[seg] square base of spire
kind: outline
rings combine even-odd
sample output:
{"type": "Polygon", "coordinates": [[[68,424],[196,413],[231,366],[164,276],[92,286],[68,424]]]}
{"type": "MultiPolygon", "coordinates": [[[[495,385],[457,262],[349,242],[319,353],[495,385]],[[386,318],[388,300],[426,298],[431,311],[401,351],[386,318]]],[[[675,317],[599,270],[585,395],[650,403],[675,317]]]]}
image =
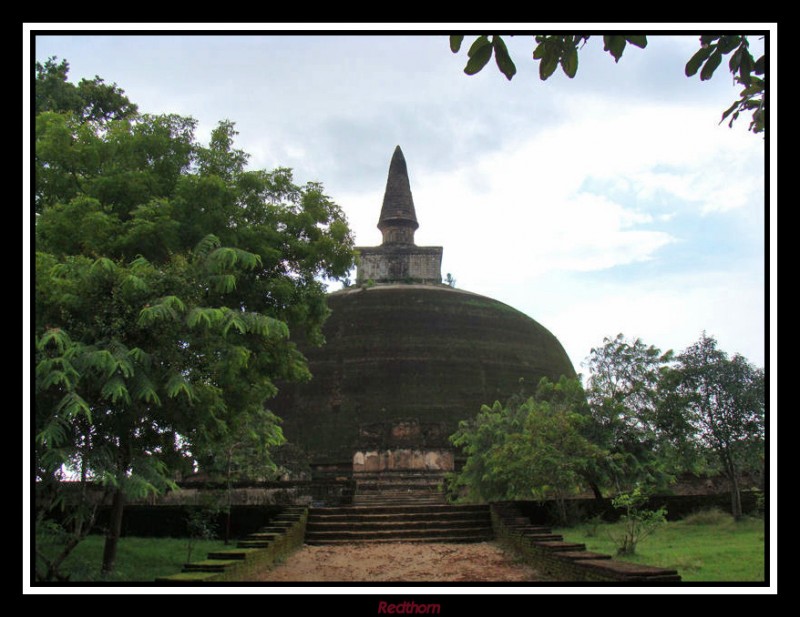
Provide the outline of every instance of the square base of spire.
{"type": "Polygon", "coordinates": [[[383,245],[375,247],[356,247],[360,254],[360,264],[357,271],[356,284],[362,284],[370,281],[377,283],[440,284],[442,280],[441,273],[441,266],[443,247],[421,247],[413,245],[383,245]]]}

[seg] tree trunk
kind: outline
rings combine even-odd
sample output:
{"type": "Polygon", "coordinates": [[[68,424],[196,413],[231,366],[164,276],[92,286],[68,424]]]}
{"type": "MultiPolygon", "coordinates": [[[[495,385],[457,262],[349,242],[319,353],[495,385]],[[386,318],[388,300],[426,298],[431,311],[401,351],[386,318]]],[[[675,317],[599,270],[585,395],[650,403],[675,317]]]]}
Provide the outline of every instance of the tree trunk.
{"type": "Polygon", "coordinates": [[[117,487],[114,492],[111,511],[109,529],[107,533],[104,548],[101,572],[104,577],[113,572],[117,551],[117,546],[121,531],[122,520],[124,508],[124,495],[121,487],[117,487]]]}
{"type": "Polygon", "coordinates": [[[227,487],[226,494],[227,492],[227,505],[226,520],[224,538],[224,544],[229,546],[230,538],[231,520],[232,498],[232,451],[228,452],[226,475],[227,487]]]}
{"type": "Polygon", "coordinates": [[[594,497],[597,501],[602,501],[603,497],[599,487],[595,482],[591,481],[590,480],[589,485],[593,493],[594,497]]]}
{"type": "Polygon", "coordinates": [[[730,483],[731,491],[731,512],[735,520],[739,521],[742,517],[741,495],[738,474],[738,469],[730,452],[726,451],[723,455],[723,462],[725,471],[730,483]]]}
{"type": "Polygon", "coordinates": [[[741,498],[741,494],[738,479],[735,473],[732,473],[730,478],[731,486],[731,507],[733,516],[737,521],[741,519],[743,514],[742,511],[741,498]]]}

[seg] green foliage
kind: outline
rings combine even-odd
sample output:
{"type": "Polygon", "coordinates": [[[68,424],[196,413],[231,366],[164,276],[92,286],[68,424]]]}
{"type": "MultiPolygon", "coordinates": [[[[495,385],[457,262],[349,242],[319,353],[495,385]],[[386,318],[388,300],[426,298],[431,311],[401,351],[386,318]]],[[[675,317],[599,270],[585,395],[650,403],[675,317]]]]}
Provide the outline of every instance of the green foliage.
{"type": "MultiPolygon", "coordinates": [[[[238,441],[240,432],[266,430],[262,445],[271,446],[283,439],[276,420],[264,406],[276,394],[275,381],[308,379],[306,362],[289,339],[290,329],[306,330],[309,339],[319,341],[326,313],[324,280],[346,276],[354,261],[352,237],[341,209],[325,195],[319,183],[295,184],[290,170],[246,170],[247,155],[233,147],[233,123],[222,121],[204,146],[194,139],[195,120],[175,115],[141,115],[116,86],[105,86],[100,79],[74,86],[66,81],[68,64],[52,60],[37,66],[35,156],[36,255],[35,290],[35,455],[39,482],[57,487],[66,472],[134,497],[170,489],[174,476],[191,472],[197,458],[214,444],[238,441]]],[[[267,447],[259,451],[265,466],[270,464],[267,447]]]]}
{"type": "Polygon", "coordinates": [[[202,507],[200,508],[192,508],[187,515],[186,520],[188,537],[186,546],[187,550],[186,562],[190,562],[192,558],[192,553],[194,548],[198,541],[208,541],[217,538],[217,527],[216,520],[219,510],[217,507],[202,507]]]}
{"type": "Polygon", "coordinates": [[[625,513],[620,518],[622,529],[621,533],[613,533],[612,538],[617,546],[617,555],[632,555],[636,553],[637,545],[649,536],[660,526],[666,522],[666,508],[662,506],[656,510],[644,509],[649,497],[648,493],[637,486],[630,492],[621,494],[611,501],[615,509],[622,509],[625,513]]]}
{"type": "Polygon", "coordinates": [[[593,442],[609,453],[593,471],[597,484],[609,486],[616,492],[627,491],[640,482],[665,488],[686,461],[684,454],[664,438],[665,430],[659,411],[660,392],[658,386],[673,352],[662,353],[657,347],[645,345],[640,339],[627,340],[621,333],[613,339],[605,338],[603,347],[593,348],[585,365],[590,369],[587,390],[591,419],[587,434],[593,442]]]}
{"type": "Polygon", "coordinates": [[[557,384],[543,378],[534,396],[523,400],[516,396],[506,406],[496,401],[492,407],[484,405],[474,421],[461,421],[458,432],[451,436],[451,442],[469,457],[461,472],[450,477],[450,489],[456,492],[466,492],[466,497],[473,500],[540,499],[554,498],[560,506],[560,512],[565,518],[564,499],[582,489],[584,471],[603,453],[580,433],[586,421],[584,395],[579,380],[562,378],[557,384]]]}
{"type": "Polygon", "coordinates": [[[764,444],[765,432],[765,400],[766,388],[764,371],[751,365],[746,359],[736,353],[732,358],[717,347],[717,341],[704,333],[699,340],[676,358],[676,366],[665,374],[662,383],[664,394],[662,413],[672,418],[672,434],[674,438],[683,440],[697,448],[711,453],[717,460],[722,471],[731,483],[732,513],[737,519],[742,516],[740,489],[741,476],[744,471],[759,473],[765,464],[764,444]]]}
{"type": "MultiPolygon", "coordinates": [[[[699,69],[701,81],[710,79],[726,55],[731,54],[728,66],[735,83],[743,86],[738,98],[722,115],[722,122],[730,116],[729,127],[743,111],[753,112],[749,130],[755,133],[763,132],[766,120],[765,96],[765,79],[766,60],[764,55],[756,60],[749,51],[749,38],[745,35],[702,35],[700,39],[700,49],[690,58],[685,67],[685,72],[688,77],[695,75],[699,69]]],[[[533,35],[536,45],[532,54],[533,60],[539,62],[539,75],[541,80],[547,80],[560,65],[566,77],[574,78],[578,69],[578,53],[592,36],[584,34],[569,35],[533,35]]],[[[494,54],[498,68],[509,81],[516,73],[516,67],[509,55],[505,42],[499,35],[482,35],[475,39],[468,51],[468,61],[464,71],[467,75],[474,75],[482,70],[494,54]]],[[[647,37],[643,35],[603,35],[603,50],[611,54],[615,62],[619,62],[628,44],[644,49],[647,45],[647,37]]],[[[464,39],[464,35],[450,35],[449,40],[452,53],[459,53],[464,39]]]]}
{"type": "Polygon", "coordinates": [[[132,104],[115,84],[107,85],[99,76],[91,80],[82,79],[77,86],[67,81],[69,68],[68,63],[64,60],[57,64],[55,58],[50,58],[44,64],[37,62],[35,66],[36,78],[35,106],[37,115],[45,111],[73,114],[88,122],[99,122],[133,116],[137,111],[136,105],[132,104]]]}
{"type": "Polygon", "coordinates": [[[685,72],[688,77],[694,76],[700,69],[700,80],[707,80],[711,78],[725,55],[731,54],[728,67],[736,84],[743,86],[738,98],[722,115],[721,122],[730,116],[729,128],[743,111],[752,111],[752,118],[748,129],[755,133],[763,132],[766,120],[765,97],[765,81],[766,59],[764,54],[757,60],[750,54],[748,37],[743,35],[705,35],[700,38],[701,47],[686,64],[685,72]]]}
{"type": "MultiPolygon", "coordinates": [[[[539,61],[539,73],[542,80],[548,79],[559,65],[568,77],[574,78],[578,67],[578,51],[589,40],[590,35],[580,34],[576,35],[534,35],[536,46],[533,52],[533,59],[539,61]]],[[[469,76],[481,71],[494,54],[498,68],[510,81],[516,73],[516,67],[509,55],[506,45],[501,36],[495,35],[490,40],[488,36],[484,35],[477,38],[470,47],[468,54],[469,59],[464,71],[469,76]]],[[[639,35],[616,36],[603,36],[604,50],[609,52],[617,63],[620,59],[628,42],[643,49],[647,44],[646,37],[639,35]]],[[[464,35],[452,35],[450,39],[450,48],[453,53],[459,53],[464,35]]]]}

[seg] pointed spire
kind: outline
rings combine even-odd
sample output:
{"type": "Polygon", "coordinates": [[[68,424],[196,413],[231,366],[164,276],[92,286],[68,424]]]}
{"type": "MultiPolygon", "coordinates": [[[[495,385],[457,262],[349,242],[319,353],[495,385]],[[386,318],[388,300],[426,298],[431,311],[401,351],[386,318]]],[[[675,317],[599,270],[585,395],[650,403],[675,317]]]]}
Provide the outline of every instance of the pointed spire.
{"type": "Polygon", "coordinates": [[[416,217],[408,176],[406,162],[399,144],[394,152],[390,165],[383,203],[378,224],[383,236],[383,244],[389,243],[414,244],[413,233],[419,226],[416,217]]]}

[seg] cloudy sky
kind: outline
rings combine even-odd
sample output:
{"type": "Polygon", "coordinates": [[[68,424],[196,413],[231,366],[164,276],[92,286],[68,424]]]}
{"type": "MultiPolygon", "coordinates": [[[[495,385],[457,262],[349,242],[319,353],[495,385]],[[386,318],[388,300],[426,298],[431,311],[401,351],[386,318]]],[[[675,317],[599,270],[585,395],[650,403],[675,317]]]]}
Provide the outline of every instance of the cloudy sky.
{"type": "MultiPolygon", "coordinates": [[[[397,35],[163,35],[44,33],[36,37],[32,56],[41,61],[53,56],[69,61],[71,80],[100,76],[119,85],[143,112],[188,114],[199,120],[198,137],[204,141],[219,120],[233,120],[239,132],[237,146],[251,154],[251,168],[292,167],[298,182],[319,181],[347,214],[359,245],[380,244],[376,226],[391,154],[399,143],[406,157],[418,219],[417,244],[444,246],[443,275],[451,272],[460,288],[497,298],[536,319],[560,339],[578,371],[592,347],[620,332],[665,349],[683,350],[707,331],[730,353],[739,352],[761,367],[765,362],[765,140],[747,132],[747,117],[730,129],[718,121],[737,93],[723,64],[709,83],[684,77],[683,66],[698,47],[697,36],[650,35],[647,50],[629,47],[618,64],[603,50],[601,37],[593,37],[581,52],[578,74],[572,81],[559,72],[543,83],[530,56],[534,43],[528,35],[506,39],[519,72],[509,83],[492,64],[472,78],[462,72],[467,53],[451,54],[446,36],[405,33],[397,35]]],[[[754,51],[762,44],[753,36],[754,51]]]]}

